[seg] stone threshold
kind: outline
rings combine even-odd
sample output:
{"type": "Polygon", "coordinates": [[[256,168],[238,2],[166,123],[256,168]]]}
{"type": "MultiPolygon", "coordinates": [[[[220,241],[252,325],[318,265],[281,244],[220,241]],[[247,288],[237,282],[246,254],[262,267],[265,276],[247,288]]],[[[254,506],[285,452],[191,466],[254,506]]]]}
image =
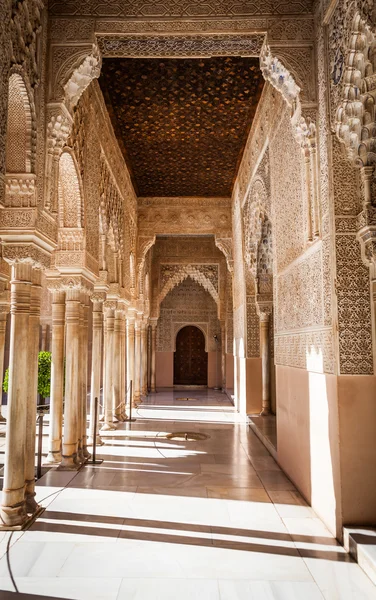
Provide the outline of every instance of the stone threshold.
{"type": "Polygon", "coordinates": [[[362,569],[376,586],[376,528],[357,526],[347,526],[343,528],[344,544],[345,549],[359,565],[362,569]]]}
{"type": "Polygon", "coordinates": [[[273,415],[268,416],[252,415],[252,414],[247,416],[249,426],[251,429],[268,450],[277,463],[277,446],[276,423],[276,417],[273,415]]]}

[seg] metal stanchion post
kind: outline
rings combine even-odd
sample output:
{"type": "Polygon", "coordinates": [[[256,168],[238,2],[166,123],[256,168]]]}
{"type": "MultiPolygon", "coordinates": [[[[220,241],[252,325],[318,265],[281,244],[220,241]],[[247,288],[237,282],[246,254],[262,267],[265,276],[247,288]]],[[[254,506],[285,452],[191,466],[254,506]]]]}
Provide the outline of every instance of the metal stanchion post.
{"type": "Polygon", "coordinates": [[[97,432],[98,412],[99,404],[98,397],[95,397],[94,416],[94,423],[93,442],[93,446],[92,459],[88,461],[87,465],[88,464],[102,464],[103,460],[102,459],[96,460],[96,442],[97,432]]]}
{"type": "Polygon", "coordinates": [[[37,467],[37,479],[40,479],[42,475],[42,456],[43,434],[43,425],[44,413],[42,410],[40,413],[39,411],[38,422],[38,444],[37,467]]]}
{"type": "Polygon", "coordinates": [[[129,386],[129,418],[125,419],[124,423],[125,422],[133,422],[137,420],[134,418],[132,418],[132,413],[133,387],[133,382],[131,379],[129,386]]]}

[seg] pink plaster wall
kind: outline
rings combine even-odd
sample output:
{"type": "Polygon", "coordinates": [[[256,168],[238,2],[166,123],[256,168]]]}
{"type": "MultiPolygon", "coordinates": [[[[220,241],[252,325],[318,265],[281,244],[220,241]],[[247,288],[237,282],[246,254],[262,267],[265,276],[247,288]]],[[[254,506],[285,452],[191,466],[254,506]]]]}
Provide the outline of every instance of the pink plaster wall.
{"type": "Polygon", "coordinates": [[[339,436],[340,442],[340,462],[342,493],[342,508],[344,524],[353,524],[374,525],[376,521],[376,376],[347,376],[343,375],[338,377],[339,436]]]}
{"type": "Polygon", "coordinates": [[[277,419],[277,454],[279,463],[317,513],[324,521],[334,535],[339,534],[341,521],[341,499],[339,461],[338,426],[336,377],[290,367],[276,366],[277,419]]]}
{"type": "Polygon", "coordinates": [[[376,517],[376,377],[366,376],[339,376],[319,374],[295,368],[278,366],[276,379],[277,393],[277,454],[279,464],[306,498],[334,535],[341,539],[343,524],[375,524],[376,517]]]}
{"type": "Polygon", "coordinates": [[[235,404],[238,411],[242,414],[255,414],[260,412],[262,408],[262,362],[260,358],[251,358],[235,357],[234,372],[235,404]]]}
{"type": "Polygon", "coordinates": [[[226,354],[226,389],[230,391],[234,390],[234,356],[231,354],[226,354]]]}
{"type": "Polygon", "coordinates": [[[208,352],[208,388],[220,387],[222,378],[221,377],[221,356],[220,352],[208,352]],[[218,374],[216,379],[216,359],[217,360],[218,370],[217,372],[218,374]]]}
{"type": "Polygon", "coordinates": [[[174,352],[156,352],[156,385],[157,389],[164,387],[173,387],[173,368],[174,352]]]}

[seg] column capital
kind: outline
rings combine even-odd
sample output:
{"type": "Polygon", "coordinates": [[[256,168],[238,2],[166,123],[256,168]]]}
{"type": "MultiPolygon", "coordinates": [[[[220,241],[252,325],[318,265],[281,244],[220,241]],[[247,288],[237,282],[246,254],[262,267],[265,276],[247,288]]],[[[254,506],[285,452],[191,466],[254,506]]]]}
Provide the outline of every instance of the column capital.
{"type": "Polygon", "coordinates": [[[108,299],[104,301],[103,308],[106,313],[115,311],[117,308],[117,304],[118,304],[116,300],[110,300],[108,299]]]}
{"type": "Polygon", "coordinates": [[[273,308],[273,303],[272,296],[268,294],[269,295],[261,295],[259,294],[256,299],[256,306],[257,312],[261,322],[268,322],[272,314],[273,308]]]}
{"type": "Polygon", "coordinates": [[[106,300],[106,294],[105,292],[101,292],[94,289],[94,292],[92,293],[90,298],[94,305],[95,304],[103,304],[106,300]]]}
{"type": "Polygon", "coordinates": [[[153,330],[156,330],[158,322],[158,319],[151,319],[150,318],[149,323],[153,330]]]}
{"type": "Polygon", "coordinates": [[[16,264],[28,264],[35,268],[48,269],[50,265],[50,261],[51,257],[49,252],[44,250],[32,243],[23,243],[16,244],[3,242],[2,249],[2,257],[6,262],[12,266],[16,264]]]}

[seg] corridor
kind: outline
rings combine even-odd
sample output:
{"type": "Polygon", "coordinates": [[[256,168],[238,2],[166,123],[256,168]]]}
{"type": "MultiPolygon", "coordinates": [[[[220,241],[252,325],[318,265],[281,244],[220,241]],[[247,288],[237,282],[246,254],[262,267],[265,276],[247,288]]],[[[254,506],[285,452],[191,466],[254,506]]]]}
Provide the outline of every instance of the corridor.
{"type": "MultiPolygon", "coordinates": [[[[189,600],[371,600],[376,598],[376,589],[357,564],[353,563],[284,475],[268,452],[223,394],[212,390],[199,392],[185,390],[153,394],[136,410],[135,423],[119,425],[118,430],[103,433],[104,445],[97,449],[103,464],[94,467],[87,465],[77,473],[63,472],[52,469],[38,482],[37,495],[47,509],[29,531],[12,533],[9,560],[15,584],[20,592],[63,598],[121,600],[189,600]],[[169,439],[165,436],[173,432],[203,434],[204,439],[169,439]]],[[[14,591],[7,564],[6,549],[10,533],[1,533],[0,590],[14,591]]]]}

